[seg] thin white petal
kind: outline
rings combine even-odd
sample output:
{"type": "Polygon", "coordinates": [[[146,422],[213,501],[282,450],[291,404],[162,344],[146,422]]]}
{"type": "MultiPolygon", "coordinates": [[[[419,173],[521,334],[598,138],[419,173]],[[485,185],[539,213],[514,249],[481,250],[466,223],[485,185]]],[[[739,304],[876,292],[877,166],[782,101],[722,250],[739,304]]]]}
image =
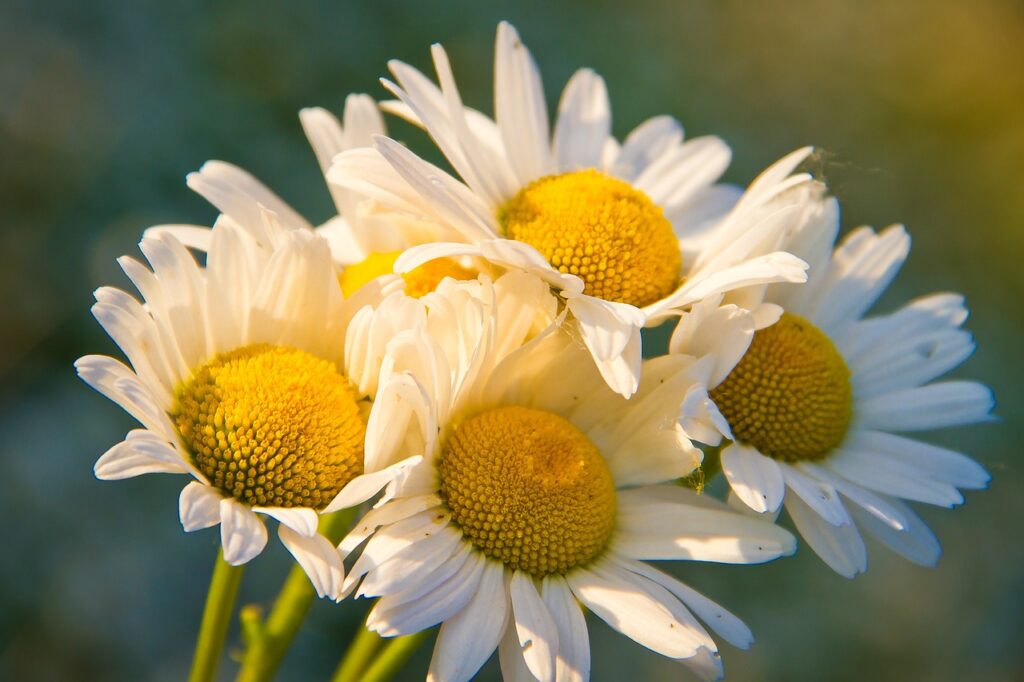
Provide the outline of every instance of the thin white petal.
{"type": "Polygon", "coordinates": [[[600,166],[602,149],[610,134],[611,114],[607,91],[604,80],[591,69],[579,69],[566,85],[561,98],[554,135],[554,147],[557,166],[560,171],[571,171],[586,168],[596,168],[600,166]]]}
{"type": "Polygon", "coordinates": [[[342,586],[345,575],[341,556],[331,542],[321,535],[315,533],[311,536],[301,535],[283,524],[279,529],[279,536],[282,542],[306,573],[320,598],[328,597],[336,600],[340,598],[342,586]]]}
{"type": "Polygon", "coordinates": [[[195,480],[183,488],[179,497],[179,516],[183,527],[186,532],[190,532],[214,526],[221,522],[220,502],[223,497],[211,487],[195,480]]]}
{"type": "Polygon", "coordinates": [[[514,623],[523,657],[531,673],[541,682],[553,682],[556,668],[555,656],[559,647],[557,627],[535,586],[533,578],[521,571],[515,571],[512,576],[509,591],[513,611],[514,623]]]}
{"type": "Polygon", "coordinates": [[[738,443],[733,443],[721,451],[722,469],[732,489],[740,499],[756,512],[761,513],[777,511],[785,495],[785,485],[783,475],[778,465],[773,459],[763,456],[753,448],[749,448],[738,443]]]}
{"type": "Polygon", "coordinates": [[[261,553],[267,542],[267,529],[258,516],[247,507],[231,498],[220,499],[221,538],[224,560],[234,566],[243,565],[261,553]]]}
{"type": "Polygon", "coordinates": [[[477,592],[463,610],[443,624],[439,632],[427,678],[428,682],[468,682],[493,653],[503,635],[509,607],[505,584],[504,568],[500,565],[489,562],[486,566],[477,592]]]}
{"type": "Polygon", "coordinates": [[[270,516],[297,533],[307,537],[311,537],[316,534],[319,517],[316,511],[310,508],[252,507],[253,511],[270,516]]]}
{"type": "Polygon", "coordinates": [[[799,533],[815,553],[831,568],[843,577],[852,578],[867,569],[866,549],[856,525],[850,524],[836,527],[828,523],[815,512],[797,495],[790,495],[786,497],[785,506],[799,533]]]}

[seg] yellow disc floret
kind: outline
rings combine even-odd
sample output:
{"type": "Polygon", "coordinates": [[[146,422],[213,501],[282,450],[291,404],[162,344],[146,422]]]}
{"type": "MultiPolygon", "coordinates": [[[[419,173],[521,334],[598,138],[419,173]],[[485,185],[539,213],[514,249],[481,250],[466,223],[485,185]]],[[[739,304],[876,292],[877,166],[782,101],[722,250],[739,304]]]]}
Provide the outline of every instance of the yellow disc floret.
{"type": "Polygon", "coordinates": [[[841,443],[850,423],[852,408],[852,390],[849,371],[843,358],[828,336],[808,321],[785,312],[777,323],[756,333],[748,351],[724,382],[711,392],[711,396],[728,422],[737,440],[773,458],[791,461],[820,459],[841,443]]]}
{"type": "Polygon", "coordinates": [[[559,271],[579,276],[585,283],[584,293],[606,300],[642,306],[653,303],[671,293],[678,286],[681,264],[681,253],[670,222],[663,216],[663,211],[644,194],[627,183],[594,170],[585,170],[540,178],[529,184],[500,208],[498,217],[507,237],[532,245],[559,271]]]}
{"type": "MultiPolygon", "coordinates": [[[[405,292],[409,297],[418,298],[435,290],[445,276],[458,280],[471,280],[476,278],[477,273],[461,264],[453,258],[439,258],[428,262],[402,275],[405,282],[405,292]]],[[[339,278],[344,296],[349,297],[365,284],[382,275],[392,274],[395,262],[402,251],[373,253],[361,262],[346,267],[339,278]]]]}
{"type": "Polygon", "coordinates": [[[487,556],[539,578],[552,573],[564,573],[597,557],[607,544],[615,524],[616,498],[611,472],[597,448],[577,427],[554,413],[517,406],[506,406],[484,412],[460,424],[446,441],[440,462],[441,494],[451,512],[452,519],[469,541],[487,556]]]}
{"type": "Polygon", "coordinates": [[[362,473],[364,426],[353,389],[334,364],[295,348],[257,344],[219,355],[195,371],[179,388],[173,416],[182,438],[197,467],[216,488],[251,506],[304,507],[319,509],[327,505],[352,478],[362,473]]]}

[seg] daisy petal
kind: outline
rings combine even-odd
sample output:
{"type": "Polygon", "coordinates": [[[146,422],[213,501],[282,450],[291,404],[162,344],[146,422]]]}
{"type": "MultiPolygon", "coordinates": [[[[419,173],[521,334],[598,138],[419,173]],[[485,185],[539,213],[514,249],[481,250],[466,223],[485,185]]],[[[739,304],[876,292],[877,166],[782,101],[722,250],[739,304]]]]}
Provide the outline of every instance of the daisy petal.
{"type": "Polygon", "coordinates": [[[267,529],[254,512],[232,498],[220,499],[221,537],[224,560],[234,566],[243,565],[261,553],[267,542],[267,529]]]}
{"type": "Polygon", "coordinates": [[[610,134],[611,114],[607,91],[604,80],[591,69],[579,69],[568,82],[562,94],[554,135],[554,150],[559,171],[571,171],[587,168],[596,168],[600,165],[603,146],[610,134]]]}
{"type": "Polygon", "coordinates": [[[183,488],[179,497],[179,517],[185,531],[190,532],[211,527],[221,522],[220,504],[222,497],[211,487],[194,480],[183,488]]]}
{"type": "Polygon", "coordinates": [[[731,488],[742,501],[757,513],[776,512],[785,495],[785,485],[782,471],[777,463],[772,459],[764,456],[755,450],[734,442],[722,450],[721,455],[722,470],[729,482],[731,488]]]}
{"type": "Polygon", "coordinates": [[[894,552],[917,564],[928,567],[935,567],[941,555],[941,545],[933,533],[907,505],[895,499],[888,499],[889,504],[897,508],[906,524],[905,530],[896,530],[884,523],[875,515],[854,508],[851,511],[858,525],[894,552]]]}
{"type": "Polygon", "coordinates": [[[584,682],[590,679],[590,651],[587,627],[583,614],[563,576],[551,575],[544,579],[542,585],[542,598],[558,630],[558,647],[556,663],[556,681],[561,682],[584,682]]]}
{"type": "Polygon", "coordinates": [[[537,178],[551,173],[553,166],[550,149],[547,110],[539,74],[533,59],[514,28],[508,22],[501,22],[498,28],[495,51],[495,114],[510,164],[521,184],[525,185],[537,178]]]}
{"type": "Polygon", "coordinates": [[[834,526],[824,520],[797,495],[788,495],[785,501],[785,506],[799,533],[816,554],[833,570],[844,577],[852,578],[866,570],[867,566],[866,550],[859,532],[853,524],[834,526]]]}
{"type": "Polygon", "coordinates": [[[340,598],[342,586],[345,575],[341,556],[331,542],[321,535],[315,533],[310,536],[299,534],[283,524],[279,529],[279,536],[282,542],[306,573],[320,598],[327,597],[336,600],[340,598]]]}
{"type": "Polygon", "coordinates": [[[493,653],[504,633],[509,605],[505,585],[504,569],[499,565],[487,564],[478,589],[464,609],[444,623],[439,632],[427,678],[428,682],[468,682],[493,653]]]}
{"type": "Polygon", "coordinates": [[[191,467],[171,445],[161,438],[146,430],[135,430],[130,432],[126,440],[112,447],[98,459],[94,467],[95,476],[102,480],[120,480],[150,473],[191,473],[191,467]]]}
{"type": "Polygon", "coordinates": [[[288,528],[305,537],[311,537],[316,534],[319,517],[316,511],[311,508],[253,507],[254,512],[265,514],[275,519],[288,528]]]}
{"type": "Polygon", "coordinates": [[[555,656],[559,647],[557,627],[539,594],[532,577],[520,571],[515,571],[512,576],[509,588],[515,627],[523,657],[531,673],[541,682],[553,682],[555,674],[555,656]]]}

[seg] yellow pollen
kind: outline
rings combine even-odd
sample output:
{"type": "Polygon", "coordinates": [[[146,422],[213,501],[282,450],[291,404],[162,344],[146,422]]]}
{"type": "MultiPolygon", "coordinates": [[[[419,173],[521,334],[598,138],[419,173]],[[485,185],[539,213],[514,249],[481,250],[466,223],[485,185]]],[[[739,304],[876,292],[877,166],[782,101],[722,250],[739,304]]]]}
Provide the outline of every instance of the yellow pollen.
{"type": "Polygon", "coordinates": [[[785,312],[779,321],[770,327],[756,332],[749,350],[723,383],[711,392],[711,396],[728,422],[737,440],[773,458],[790,461],[821,459],[842,442],[850,422],[852,410],[852,390],[849,371],[843,358],[828,336],[807,320],[785,312]]]}
{"type": "MultiPolygon", "coordinates": [[[[435,290],[445,276],[458,280],[474,280],[478,274],[452,258],[439,258],[423,264],[402,276],[405,281],[405,292],[409,297],[418,298],[435,290]]],[[[346,266],[339,278],[344,297],[349,297],[365,284],[381,276],[393,273],[394,264],[402,251],[372,253],[361,262],[346,266]]]]}
{"type": "Polygon", "coordinates": [[[507,237],[532,245],[559,271],[579,276],[585,283],[584,293],[606,300],[643,306],[653,303],[671,293],[678,285],[681,266],[681,253],[670,222],[663,216],[663,211],[644,194],[627,183],[594,170],[584,170],[539,178],[525,187],[499,209],[498,217],[507,237]]]}
{"type": "Polygon", "coordinates": [[[195,371],[192,377],[179,386],[173,415],[179,432],[197,467],[216,488],[251,506],[302,507],[320,509],[327,505],[350,480],[362,473],[364,428],[353,388],[332,363],[295,348],[257,344],[221,354],[195,371]]]}
{"type": "Polygon", "coordinates": [[[537,577],[566,572],[591,561],[605,549],[615,525],[616,501],[614,483],[604,458],[588,437],[564,418],[549,412],[517,406],[507,406],[486,411],[460,424],[447,440],[440,461],[441,494],[451,512],[452,518],[467,539],[488,557],[537,577]]]}

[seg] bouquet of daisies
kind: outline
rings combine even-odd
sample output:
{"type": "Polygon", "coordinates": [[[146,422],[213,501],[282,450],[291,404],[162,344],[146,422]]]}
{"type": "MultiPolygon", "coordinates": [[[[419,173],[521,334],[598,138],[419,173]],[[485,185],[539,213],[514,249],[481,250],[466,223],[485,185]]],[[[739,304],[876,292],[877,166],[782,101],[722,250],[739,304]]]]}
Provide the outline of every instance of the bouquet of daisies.
{"type": "Polygon", "coordinates": [[[389,101],[350,95],[341,121],[321,108],[299,114],[339,212],[322,226],[313,225],[247,172],[224,162],[208,162],[187,183],[221,212],[212,228],[168,224],[147,229],[140,246],[145,262],[126,256],[119,262],[139,294],[98,288],[93,312],[128,360],[86,355],[76,364],[80,376],[141,424],[97,460],[94,473],[104,481],[160,472],[185,475],[178,506],[185,532],[219,526],[221,540],[190,679],[213,680],[231,622],[242,568],[264,551],[270,523],[296,563],[269,614],[249,605],[238,613],[245,647],[238,680],[272,678],[314,597],[373,599],[364,628],[348,646],[335,680],[389,680],[428,632],[439,626],[427,680],[468,681],[496,651],[506,680],[585,681],[592,671],[585,612],[706,680],[723,675],[716,640],[747,648],[753,634],[735,615],[647,561],[760,564],[795,552],[798,539],[776,522],[783,507],[801,540],[833,571],[850,578],[867,569],[864,533],[917,564],[933,565],[941,547],[906,501],[953,507],[990,479],[981,466],[959,453],[899,434],[988,420],[994,403],[989,389],[975,382],[938,380],[974,351],[962,296],[926,295],[885,316],[867,314],[908,256],[910,240],[902,226],[856,229],[837,243],[840,209],[820,180],[798,170],[812,150],[800,149],[769,167],[745,189],[719,182],[731,150],[716,136],[686,140],[678,121],[655,115],[619,141],[612,136],[608,94],[601,76],[582,68],[566,84],[552,125],[536,65],[514,29],[503,23],[496,33],[493,118],[463,105],[445,50],[431,48],[437,81],[401,62],[390,63],[389,101]],[[435,142],[454,174],[425,161],[387,135],[381,109],[420,126],[435,142]],[[666,354],[643,353],[644,328],[674,326],[666,354]],[[727,499],[716,499],[704,485],[720,473],[727,499]]]}

